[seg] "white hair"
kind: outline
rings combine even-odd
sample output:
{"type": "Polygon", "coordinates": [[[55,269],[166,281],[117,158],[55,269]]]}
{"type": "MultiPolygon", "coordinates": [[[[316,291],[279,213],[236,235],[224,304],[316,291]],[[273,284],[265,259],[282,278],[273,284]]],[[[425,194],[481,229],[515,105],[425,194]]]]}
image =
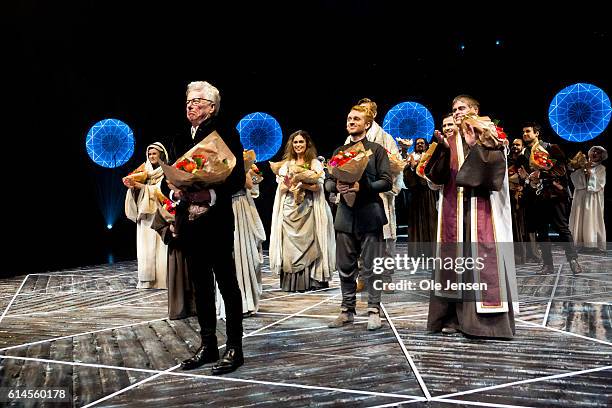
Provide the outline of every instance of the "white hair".
{"type": "Polygon", "coordinates": [[[215,105],[214,115],[216,116],[220,109],[220,94],[217,88],[205,81],[195,81],[188,84],[186,92],[186,95],[193,91],[203,92],[205,99],[212,101],[215,105]]]}

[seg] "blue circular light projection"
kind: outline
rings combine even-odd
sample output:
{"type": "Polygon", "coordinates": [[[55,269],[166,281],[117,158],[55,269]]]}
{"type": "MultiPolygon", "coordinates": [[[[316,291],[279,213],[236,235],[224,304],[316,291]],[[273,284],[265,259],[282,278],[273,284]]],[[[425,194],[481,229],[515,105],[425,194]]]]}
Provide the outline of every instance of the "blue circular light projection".
{"type": "Polygon", "coordinates": [[[574,142],[582,142],[590,140],[602,133],[609,124],[612,111],[610,100],[607,94],[601,89],[593,85],[585,83],[576,83],[565,88],[555,95],[549,107],[549,121],[554,131],[563,139],[574,142]]]}
{"type": "Polygon", "coordinates": [[[274,117],[268,114],[260,112],[255,112],[247,115],[241,119],[236,127],[239,133],[242,144],[245,149],[253,149],[256,154],[256,160],[259,162],[269,159],[275,155],[281,146],[282,142],[282,132],[279,124],[274,117]]]}
{"type": "MultiPolygon", "coordinates": [[[[425,106],[415,102],[403,102],[396,105],[389,110],[385,116],[383,123],[383,129],[395,138],[410,139],[414,139],[418,137],[422,137],[429,141],[434,131],[434,123],[433,116],[425,106]]],[[[414,144],[407,150],[412,152],[414,144]]]]}
{"type": "Polygon", "coordinates": [[[126,163],[131,157],[134,151],[134,139],[133,132],[128,125],[121,121],[116,119],[104,119],[93,125],[88,132],[86,138],[86,149],[89,156],[96,164],[108,168],[113,168],[118,167],[126,163]]]}

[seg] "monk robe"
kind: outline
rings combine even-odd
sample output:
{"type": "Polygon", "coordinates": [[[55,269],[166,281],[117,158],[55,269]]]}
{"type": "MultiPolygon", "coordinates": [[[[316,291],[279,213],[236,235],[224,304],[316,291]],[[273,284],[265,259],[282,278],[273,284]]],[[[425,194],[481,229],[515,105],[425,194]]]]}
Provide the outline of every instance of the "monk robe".
{"type": "MultiPolygon", "coordinates": [[[[436,254],[437,261],[434,270],[434,281],[442,288],[431,291],[427,329],[435,333],[445,327],[457,329],[467,335],[511,339],[515,334],[514,313],[518,313],[518,297],[513,250],[512,228],[507,169],[494,184],[502,184],[499,191],[488,190],[481,187],[472,188],[460,187],[455,182],[460,170],[469,172],[472,180],[480,178],[485,179],[492,173],[486,171],[492,163],[479,163],[476,154],[467,161],[470,149],[459,134],[448,138],[450,149],[439,143],[425,170],[426,175],[433,183],[442,185],[438,207],[438,220],[436,254]],[[461,284],[476,284],[477,289],[462,289],[461,284]],[[475,263],[459,263],[471,258],[475,263]],[[449,284],[458,284],[459,288],[448,288],[449,284]],[[459,260],[450,264],[440,260],[459,260]]],[[[504,155],[497,156],[506,166],[504,155]]]]}
{"type": "Polygon", "coordinates": [[[404,182],[407,188],[410,192],[410,200],[408,208],[408,255],[412,257],[430,257],[435,255],[435,248],[437,225],[437,210],[436,203],[438,196],[438,192],[431,189],[426,179],[417,175],[416,170],[407,164],[403,172],[404,182]]]}

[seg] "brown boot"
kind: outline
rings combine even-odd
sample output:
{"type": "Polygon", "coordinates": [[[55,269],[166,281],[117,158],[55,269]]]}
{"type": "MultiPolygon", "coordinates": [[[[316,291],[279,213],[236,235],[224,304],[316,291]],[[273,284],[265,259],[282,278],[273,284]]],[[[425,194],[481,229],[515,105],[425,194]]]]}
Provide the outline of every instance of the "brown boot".
{"type": "Polygon", "coordinates": [[[329,328],[338,328],[350,323],[354,323],[354,313],[353,313],[349,311],[342,311],[337,318],[330,322],[328,325],[329,328]]]}

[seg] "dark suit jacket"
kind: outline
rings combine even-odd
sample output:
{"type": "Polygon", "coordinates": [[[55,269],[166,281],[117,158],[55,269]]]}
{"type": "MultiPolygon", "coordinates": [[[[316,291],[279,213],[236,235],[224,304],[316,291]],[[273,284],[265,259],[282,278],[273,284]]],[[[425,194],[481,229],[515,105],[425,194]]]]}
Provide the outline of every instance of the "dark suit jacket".
{"type": "MultiPolygon", "coordinates": [[[[337,210],[334,224],[336,231],[348,233],[362,233],[382,231],[382,227],[388,223],[379,193],[392,190],[392,179],[387,152],[381,145],[371,142],[364,138],[362,142],[366,150],[370,149],[373,153],[359,182],[360,188],[356,195],[356,199],[353,207],[349,207],[342,197],[337,210]]],[[[331,176],[324,184],[327,191],[337,193],[335,177],[331,176]]],[[[345,150],[354,145],[354,142],[337,148],[334,155],[341,150],[345,150]]]]}
{"type": "MultiPolygon", "coordinates": [[[[169,144],[172,157],[172,163],[179,157],[212,132],[216,130],[232,152],[236,158],[236,165],[228,178],[221,184],[213,186],[216,196],[216,202],[207,213],[192,222],[187,220],[187,203],[184,199],[177,207],[176,214],[176,222],[179,233],[179,240],[186,249],[197,246],[202,249],[202,239],[211,244],[233,245],[234,218],[232,207],[232,195],[244,188],[245,178],[243,155],[243,147],[240,141],[239,135],[234,127],[222,127],[217,122],[215,117],[199,125],[195,136],[192,140],[190,132],[177,138],[169,144]]],[[[162,192],[168,197],[170,190],[164,180],[162,184],[162,192]]]]}

